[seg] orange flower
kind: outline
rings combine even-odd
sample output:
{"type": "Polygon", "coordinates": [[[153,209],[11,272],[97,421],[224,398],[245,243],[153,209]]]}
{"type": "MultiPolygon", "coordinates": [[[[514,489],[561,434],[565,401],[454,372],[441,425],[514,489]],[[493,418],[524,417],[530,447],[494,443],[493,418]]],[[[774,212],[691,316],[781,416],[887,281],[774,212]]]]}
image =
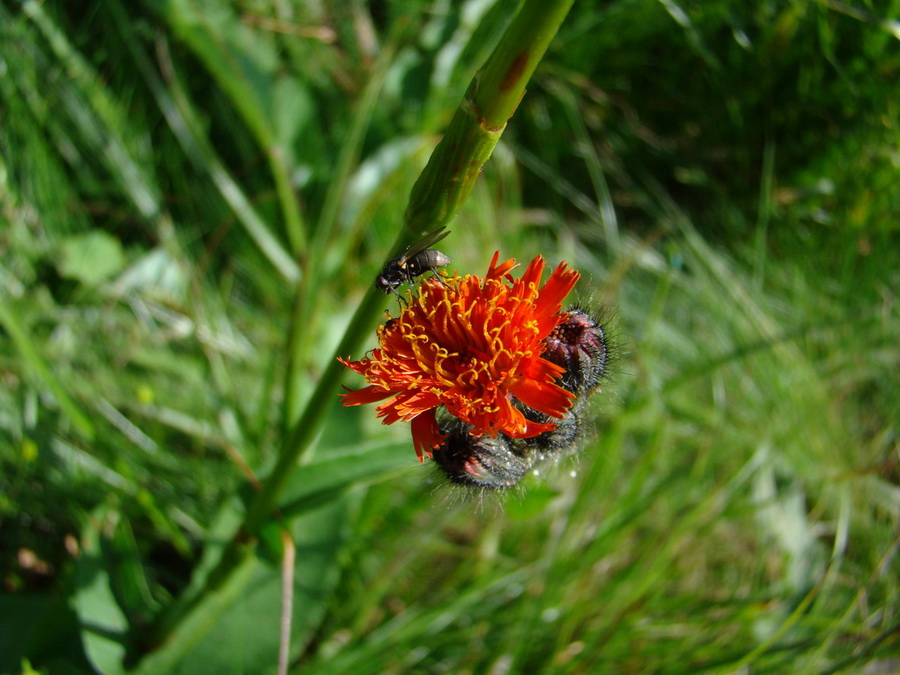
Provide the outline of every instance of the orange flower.
{"type": "Polygon", "coordinates": [[[539,284],[546,264],[540,255],[532,260],[519,280],[508,274],[516,266],[514,258],[497,265],[500,252],[496,252],[484,280],[473,275],[455,276],[442,280],[433,278],[421,284],[418,293],[396,318],[391,318],[377,330],[379,347],[361,361],[339,359],[347,367],[364,376],[369,386],[342,394],[345,407],[389,399],[376,408],[384,424],[410,420],[414,446],[420,461],[444,441],[434,413],[439,406],[469,425],[473,436],[504,434],[512,438],[530,438],[555,428],[554,422],[540,423],[527,419],[520,408],[524,406],[552,418],[563,418],[575,397],[556,383],[565,369],[541,357],[545,339],[567,316],[560,313],[561,303],[581,275],[560,262],[542,288],[539,284]]]}

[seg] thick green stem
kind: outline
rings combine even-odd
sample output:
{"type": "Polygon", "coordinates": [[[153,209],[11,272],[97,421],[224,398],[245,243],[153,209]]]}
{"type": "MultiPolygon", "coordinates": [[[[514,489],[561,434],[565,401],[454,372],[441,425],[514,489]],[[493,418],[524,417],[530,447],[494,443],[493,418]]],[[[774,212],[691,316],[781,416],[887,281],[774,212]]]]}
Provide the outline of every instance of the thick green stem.
{"type": "Polygon", "coordinates": [[[327,365],[299,420],[293,425],[282,447],[276,465],[265,480],[263,488],[257,494],[249,509],[244,522],[244,532],[255,534],[271,515],[278,499],[293,471],[318,434],[329,409],[335,403],[343,373],[344,366],[337,361],[337,356],[349,356],[355,352],[370,333],[373,320],[384,303],[384,296],[372,286],[358,307],[335,353],[327,365]]]}
{"type": "Polygon", "coordinates": [[[408,241],[417,239],[426,232],[447,224],[453,218],[473,187],[483,165],[491,155],[504,129],[487,129],[481,123],[470,98],[473,89],[471,85],[463,104],[458,108],[444,137],[435,150],[429,162],[413,188],[409,205],[406,211],[404,239],[408,241]]]}
{"type": "Polygon", "coordinates": [[[471,191],[483,165],[488,159],[524,94],[526,85],[572,5],[574,0],[526,0],[517,15],[512,21],[485,66],[474,78],[444,137],[437,147],[413,189],[405,216],[405,241],[415,239],[425,232],[447,224],[455,215],[471,191]]]}
{"type": "MultiPolygon", "coordinates": [[[[508,28],[484,69],[473,80],[445,135],[413,189],[403,228],[398,237],[398,248],[423,232],[449,223],[471,191],[483,165],[488,159],[524,93],[526,84],[574,0],[526,0],[508,28]]],[[[277,462],[249,507],[242,524],[210,578],[211,582],[191,599],[183,599],[152,632],[155,639],[169,644],[173,634],[193,642],[211,621],[210,608],[222,609],[215,596],[228,597],[232,591],[221,593],[221,589],[233,589],[235,580],[247,566],[247,557],[260,530],[272,516],[291,475],[311,446],[336,398],[344,368],[335,358],[356,352],[366,337],[385,297],[372,287],[363,298],[335,354],[330,359],[304,411],[292,425],[280,450],[277,462]]]]}
{"type": "MultiPolygon", "coordinates": [[[[448,222],[471,191],[483,165],[488,159],[523,95],[527,83],[574,0],[527,0],[511,23],[483,70],[474,78],[443,139],[437,147],[412,191],[399,244],[406,240],[408,232],[416,235],[448,222]]],[[[290,474],[317,435],[340,384],[342,366],[333,358],[327,367],[303,414],[293,426],[276,465],[245,518],[245,532],[254,533],[265,521],[287,482],[290,474]]],[[[371,288],[356,312],[335,356],[345,356],[355,351],[378,309],[382,296],[371,288]]]]}
{"type": "Polygon", "coordinates": [[[474,80],[473,105],[480,114],[482,123],[486,128],[503,129],[524,95],[526,86],[575,0],[527,0],[506,31],[479,77],[474,80]]]}

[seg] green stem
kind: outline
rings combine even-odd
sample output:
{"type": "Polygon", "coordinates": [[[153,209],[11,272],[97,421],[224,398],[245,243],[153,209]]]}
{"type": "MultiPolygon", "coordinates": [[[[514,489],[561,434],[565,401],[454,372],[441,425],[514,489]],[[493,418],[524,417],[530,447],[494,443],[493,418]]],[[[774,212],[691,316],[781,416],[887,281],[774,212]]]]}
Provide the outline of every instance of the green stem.
{"type": "Polygon", "coordinates": [[[269,474],[249,509],[244,522],[244,532],[256,533],[271,515],[278,499],[293,471],[302,461],[305,454],[320,431],[328,411],[335,403],[345,367],[337,361],[337,356],[348,356],[355,352],[370,333],[373,320],[384,306],[385,296],[376,290],[373,286],[364,297],[357,309],[335,353],[327,365],[300,418],[292,427],[282,447],[275,467],[269,474]]]}
{"type": "MultiPolygon", "coordinates": [[[[508,28],[484,69],[473,80],[445,135],[413,189],[403,228],[396,241],[398,247],[415,235],[450,221],[468,195],[525,91],[525,86],[574,0],[527,0],[508,28]]],[[[360,303],[334,355],[330,359],[302,414],[292,425],[280,450],[277,462],[249,507],[242,524],[210,578],[214,580],[192,598],[182,600],[175,612],[168,612],[153,634],[156,639],[170,644],[172,634],[194,642],[198,635],[185,636],[185,626],[200,632],[210,621],[209,608],[222,606],[211,596],[220,588],[232,588],[232,581],[246,565],[247,555],[255,536],[272,516],[282,492],[322,427],[328,411],[334,405],[344,369],[335,358],[356,352],[370,331],[372,323],[384,301],[384,296],[371,287],[360,303]],[[202,612],[206,621],[198,621],[195,615],[202,612]]]]}
{"type": "Polygon", "coordinates": [[[474,78],[444,137],[437,147],[413,189],[405,216],[405,240],[415,239],[425,232],[447,224],[455,215],[471,191],[483,165],[488,159],[524,94],[526,85],[575,0],[526,0],[504,34],[485,66],[474,78]]]}
{"type": "MultiPolygon", "coordinates": [[[[270,518],[276,506],[276,502],[292,473],[315,438],[329,409],[334,403],[344,367],[334,357],[327,366],[301,418],[293,427],[283,446],[277,463],[249,508],[238,531],[227,545],[219,561],[211,571],[204,586],[194,592],[188,591],[162,613],[155,626],[146,632],[149,643],[160,646],[144,658],[136,672],[155,672],[144,667],[144,662],[151,658],[153,663],[175,664],[191,645],[195,644],[212,624],[215,613],[227,607],[223,599],[234,597],[235,588],[239,586],[234,579],[254,559],[256,540],[250,533],[258,533],[270,518]],[[172,636],[177,634],[183,637],[175,641],[172,636]],[[197,634],[185,627],[195,627],[197,634]]],[[[348,355],[357,350],[369,333],[373,319],[385,298],[373,286],[359,305],[337,350],[337,355],[348,355]]]]}
{"type": "Polygon", "coordinates": [[[526,0],[489,59],[480,77],[476,77],[473,104],[480,113],[484,126],[501,130],[517,108],[525,92],[526,85],[573,4],[574,0],[526,0]]]}
{"type": "MultiPolygon", "coordinates": [[[[402,245],[408,232],[417,234],[448,222],[471,191],[483,165],[490,156],[506,125],[522,98],[528,81],[566,15],[574,0],[527,0],[509,26],[482,71],[475,76],[443,139],[436,149],[412,191],[398,245],[402,245]]],[[[351,354],[365,335],[383,297],[371,287],[355,314],[335,354],[322,376],[303,414],[293,427],[276,464],[245,518],[245,532],[255,533],[270,513],[293,471],[318,433],[339,386],[343,367],[336,361],[336,357],[351,354]]]]}

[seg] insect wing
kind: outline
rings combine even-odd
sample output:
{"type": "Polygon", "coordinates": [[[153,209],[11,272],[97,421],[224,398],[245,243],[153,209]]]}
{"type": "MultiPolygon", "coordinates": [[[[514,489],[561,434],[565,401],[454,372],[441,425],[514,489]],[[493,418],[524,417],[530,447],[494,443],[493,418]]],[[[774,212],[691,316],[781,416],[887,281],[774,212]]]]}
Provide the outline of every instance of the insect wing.
{"type": "Polygon", "coordinates": [[[398,266],[402,268],[409,260],[432,246],[446,237],[451,232],[443,226],[427,234],[421,239],[408,247],[396,261],[398,266]]]}

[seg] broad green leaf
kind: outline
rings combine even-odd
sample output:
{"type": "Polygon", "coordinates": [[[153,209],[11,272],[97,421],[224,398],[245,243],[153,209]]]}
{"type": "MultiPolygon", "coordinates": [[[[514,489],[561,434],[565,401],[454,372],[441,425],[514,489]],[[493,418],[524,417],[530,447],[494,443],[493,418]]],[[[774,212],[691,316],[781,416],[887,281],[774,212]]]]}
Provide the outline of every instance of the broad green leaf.
{"type": "Polygon", "coordinates": [[[123,517],[118,521],[110,539],[104,546],[104,556],[111,579],[111,585],[123,609],[132,620],[149,620],[151,614],[159,609],[157,600],[152,596],[136,540],[129,520],[123,517]]]}
{"type": "Polygon", "coordinates": [[[286,516],[304,512],[335,499],[357,485],[375,483],[399,472],[419,467],[411,448],[398,448],[396,443],[380,443],[353,447],[334,451],[297,469],[285,491],[280,510],[286,516]]]}
{"type": "MultiPolygon", "coordinates": [[[[275,673],[279,646],[279,628],[283,591],[280,570],[267,565],[258,565],[232,606],[220,616],[206,637],[190,651],[173,672],[186,675],[258,674],[275,673]]],[[[299,655],[324,614],[326,605],[338,577],[337,555],[345,539],[348,502],[344,500],[315,510],[296,520],[292,526],[296,550],[296,565],[294,573],[291,641],[292,655],[299,655]]]]}
{"type": "Polygon", "coordinates": [[[0,595],[0,673],[18,673],[23,659],[27,659],[35,669],[46,669],[53,673],[82,673],[91,672],[91,667],[85,656],[79,631],[78,619],[64,597],[49,593],[0,595]]]}
{"type": "Polygon", "coordinates": [[[81,626],[83,642],[89,659],[98,671],[107,675],[123,672],[122,660],[126,652],[128,624],[125,614],[119,606],[112,589],[108,562],[103,553],[102,539],[115,525],[118,515],[112,510],[104,506],[93,511],[82,533],[82,553],[76,565],[75,575],[76,587],[74,602],[81,626]]]}
{"type": "Polygon", "coordinates": [[[77,280],[88,286],[94,286],[118,273],[124,267],[125,257],[120,242],[110,235],[98,230],[87,233],[66,237],[61,243],[61,256],[58,268],[61,275],[68,278],[77,280]]]}

